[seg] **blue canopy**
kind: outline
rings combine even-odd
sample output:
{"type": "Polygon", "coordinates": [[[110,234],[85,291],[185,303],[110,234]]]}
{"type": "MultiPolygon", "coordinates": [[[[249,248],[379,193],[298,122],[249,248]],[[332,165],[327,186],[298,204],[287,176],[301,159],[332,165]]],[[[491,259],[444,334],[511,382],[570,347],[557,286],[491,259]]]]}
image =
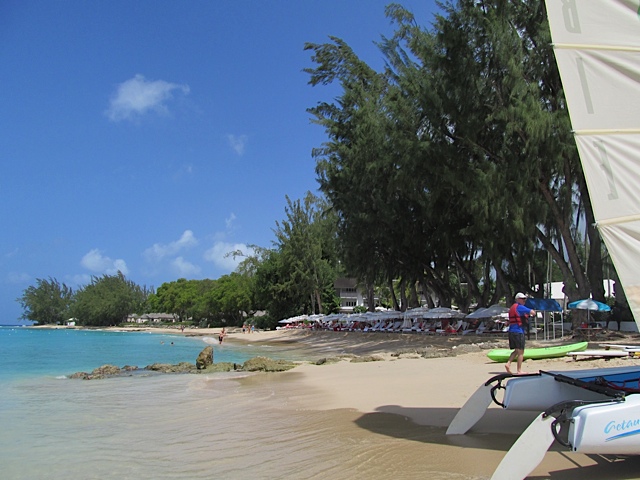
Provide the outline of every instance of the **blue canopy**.
{"type": "Polygon", "coordinates": [[[561,306],[557,301],[552,299],[536,298],[528,298],[525,303],[525,307],[526,306],[533,309],[537,311],[552,311],[561,312],[562,310],[561,306]]]}

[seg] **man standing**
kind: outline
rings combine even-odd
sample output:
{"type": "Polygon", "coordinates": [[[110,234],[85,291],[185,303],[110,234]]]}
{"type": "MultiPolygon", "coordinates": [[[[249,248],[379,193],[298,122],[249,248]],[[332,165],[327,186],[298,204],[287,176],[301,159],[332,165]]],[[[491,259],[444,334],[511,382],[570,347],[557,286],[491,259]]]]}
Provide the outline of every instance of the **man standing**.
{"type": "Polygon", "coordinates": [[[511,368],[512,361],[517,360],[517,375],[526,374],[522,371],[522,367],[525,345],[525,327],[528,317],[532,317],[536,315],[535,310],[529,308],[524,305],[527,297],[524,293],[518,292],[515,297],[515,302],[509,310],[509,329],[508,333],[509,343],[509,348],[513,350],[505,366],[508,373],[512,373],[511,368]]]}

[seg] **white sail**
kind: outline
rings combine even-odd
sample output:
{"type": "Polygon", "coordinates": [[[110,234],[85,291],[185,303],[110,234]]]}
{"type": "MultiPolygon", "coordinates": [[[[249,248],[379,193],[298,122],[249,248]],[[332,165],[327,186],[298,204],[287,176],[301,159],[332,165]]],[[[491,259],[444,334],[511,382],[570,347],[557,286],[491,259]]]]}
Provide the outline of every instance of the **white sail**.
{"type": "Polygon", "coordinates": [[[640,329],[640,0],[545,0],[555,53],[579,153],[599,230],[615,265],[636,322],[640,329]]]}

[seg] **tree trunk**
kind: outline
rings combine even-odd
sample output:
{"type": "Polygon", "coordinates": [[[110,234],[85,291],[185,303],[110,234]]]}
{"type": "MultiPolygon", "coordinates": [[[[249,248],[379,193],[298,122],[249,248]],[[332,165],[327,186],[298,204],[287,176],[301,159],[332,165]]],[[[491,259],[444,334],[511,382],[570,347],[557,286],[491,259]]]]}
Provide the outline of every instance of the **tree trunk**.
{"type": "Polygon", "coordinates": [[[396,311],[400,311],[400,307],[394,290],[393,282],[392,278],[388,280],[388,285],[390,293],[392,299],[393,309],[396,311]]]}

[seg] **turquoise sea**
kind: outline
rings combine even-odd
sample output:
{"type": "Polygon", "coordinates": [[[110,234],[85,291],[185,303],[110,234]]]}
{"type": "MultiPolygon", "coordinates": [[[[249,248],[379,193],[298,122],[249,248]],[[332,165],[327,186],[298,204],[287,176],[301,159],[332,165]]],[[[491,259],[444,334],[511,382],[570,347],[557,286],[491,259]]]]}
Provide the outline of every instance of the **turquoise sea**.
{"type": "MultiPolygon", "coordinates": [[[[77,371],[89,371],[104,364],[145,366],[152,363],[194,362],[198,354],[206,345],[201,338],[149,333],[0,327],[0,478],[9,480],[132,479],[409,479],[416,478],[473,480],[485,477],[448,473],[441,452],[429,446],[444,441],[442,432],[410,426],[401,416],[385,414],[363,414],[350,410],[307,410],[302,398],[321,393],[306,389],[301,392],[296,371],[271,374],[224,373],[214,374],[137,375],[99,380],[72,380],[65,377],[77,371]]],[[[276,349],[260,342],[259,332],[251,345],[226,344],[214,346],[214,361],[242,362],[257,355],[301,360],[305,352],[286,347],[276,349]]]]}
{"type": "MultiPolygon", "coordinates": [[[[153,363],[172,363],[187,362],[194,363],[200,351],[207,346],[202,337],[151,333],[144,332],[68,329],[56,329],[0,326],[0,382],[22,378],[48,377],[57,378],[79,371],[90,371],[105,364],[120,366],[130,365],[142,368],[153,363]]],[[[266,346],[223,345],[215,346],[214,361],[242,363],[249,358],[259,355],[296,358],[295,354],[287,354],[283,352],[274,352],[266,346]]]]}
{"type": "MultiPolygon", "coordinates": [[[[245,449],[267,444],[254,415],[263,407],[268,407],[270,393],[259,386],[240,388],[240,383],[247,374],[228,373],[207,375],[149,375],[88,381],[67,379],[68,375],[78,371],[90,371],[104,364],[145,366],[154,363],[194,362],[200,351],[208,345],[200,337],[134,332],[8,327],[2,326],[0,332],[0,479],[15,479],[274,478],[279,476],[268,469],[252,473],[246,462],[229,461],[245,449]]],[[[277,352],[258,342],[254,345],[214,345],[214,360],[240,363],[259,354],[277,358],[296,358],[296,352],[277,352]]]]}

